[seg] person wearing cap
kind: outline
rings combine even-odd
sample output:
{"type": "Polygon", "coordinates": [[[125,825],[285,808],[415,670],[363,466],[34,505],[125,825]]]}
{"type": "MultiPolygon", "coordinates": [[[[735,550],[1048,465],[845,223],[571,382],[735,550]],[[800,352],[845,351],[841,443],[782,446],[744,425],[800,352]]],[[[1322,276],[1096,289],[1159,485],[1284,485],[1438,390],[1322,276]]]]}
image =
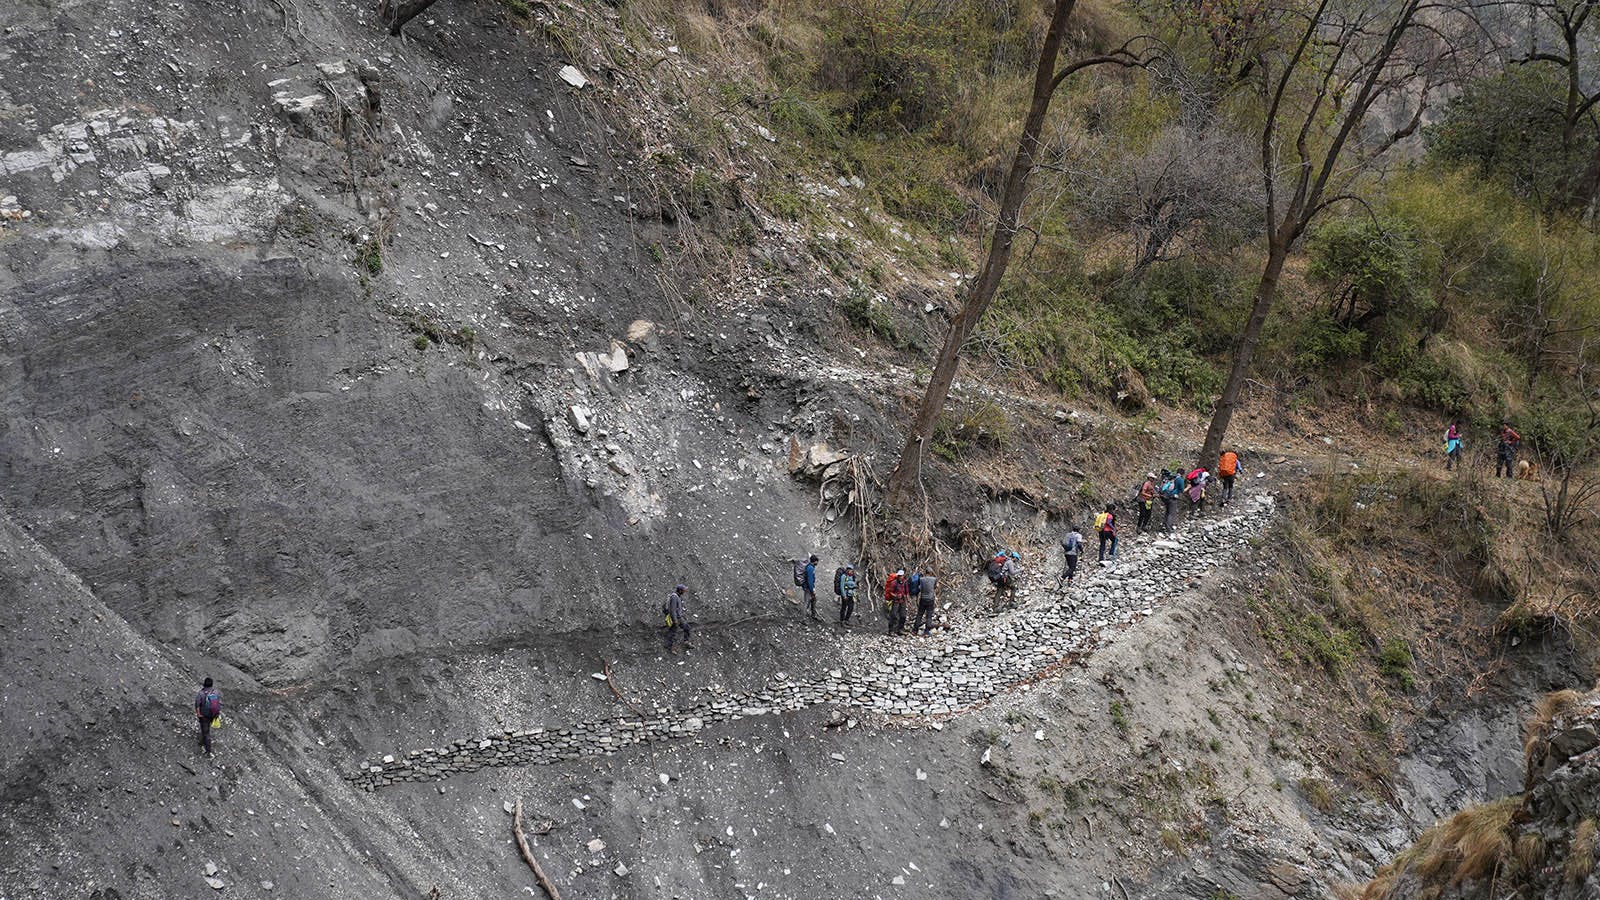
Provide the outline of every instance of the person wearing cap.
{"type": "Polygon", "coordinates": [[[1149,529],[1153,510],[1153,505],[1157,496],[1156,474],[1150,471],[1138,491],[1137,498],[1137,512],[1136,535],[1143,534],[1149,529]]]}
{"type": "Polygon", "coordinates": [[[904,568],[897,570],[888,580],[885,586],[885,598],[888,608],[888,635],[903,635],[907,618],[907,605],[909,594],[909,584],[904,568]]]}
{"type": "Polygon", "coordinates": [[[671,652],[676,652],[676,644],[681,636],[685,649],[692,649],[693,645],[689,643],[690,625],[687,619],[683,602],[687,587],[679,583],[669,597],[665,606],[667,634],[667,649],[671,652]]]}
{"type": "Polygon", "coordinates": [[[839,617],[840,624],[848,626],[854,610],[857,585],[856,571],[852,565],[847,565],[839,583],[840,610],[839,617]]]}

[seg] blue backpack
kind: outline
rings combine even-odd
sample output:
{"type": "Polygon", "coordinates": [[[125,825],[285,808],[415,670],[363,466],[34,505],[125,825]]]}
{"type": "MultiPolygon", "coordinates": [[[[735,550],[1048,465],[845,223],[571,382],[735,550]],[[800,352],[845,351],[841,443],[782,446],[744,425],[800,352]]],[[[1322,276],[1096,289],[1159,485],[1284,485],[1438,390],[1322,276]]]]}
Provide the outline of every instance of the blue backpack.
{"type": "Polygon", "coordinates": [[[910,576],[909,583],[909,595],[916,596],[920,594],[920,586],[922,577],[920,573],[915,573],[910,576]]]}
{"type": "Polygon", "coordinates": [[[200,708],[207,719],[216,719],[220,713],[220,707],[221,701],[220,692],[213,688],[204,690],[201,696],[200,708]]]}

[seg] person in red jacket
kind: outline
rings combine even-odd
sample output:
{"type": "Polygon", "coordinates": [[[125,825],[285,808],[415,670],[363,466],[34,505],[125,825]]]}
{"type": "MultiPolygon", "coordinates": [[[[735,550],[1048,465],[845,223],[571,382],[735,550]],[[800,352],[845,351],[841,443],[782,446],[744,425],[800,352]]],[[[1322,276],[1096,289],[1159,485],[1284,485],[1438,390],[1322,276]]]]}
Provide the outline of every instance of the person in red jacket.
{"type": "Polygon", "coordinates": [[[904,570],[900,569],[890,576],[885,585],[885,600],[888,607],[888,635],[903,635],[907,617],[907,603],[909,595],[909,583],[904,570]]]}

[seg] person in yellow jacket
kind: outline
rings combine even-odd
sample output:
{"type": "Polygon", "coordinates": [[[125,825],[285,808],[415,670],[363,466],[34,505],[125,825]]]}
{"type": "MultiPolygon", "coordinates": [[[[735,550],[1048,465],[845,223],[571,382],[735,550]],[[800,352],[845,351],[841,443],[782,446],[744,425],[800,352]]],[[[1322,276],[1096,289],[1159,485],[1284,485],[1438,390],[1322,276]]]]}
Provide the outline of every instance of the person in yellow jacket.
{"type": "Polygon", "coordinates": [[[1117,543],[1115,505],[1111,503],[1107,503],[1103,512],[1097,514],[1094,520],[1094,527],[1099,539],[1098,563],[1104,563],[1108,557],[1107,548],[1109,544],[1109,559],[1115,562],[1117,555],[1117,543]]]}

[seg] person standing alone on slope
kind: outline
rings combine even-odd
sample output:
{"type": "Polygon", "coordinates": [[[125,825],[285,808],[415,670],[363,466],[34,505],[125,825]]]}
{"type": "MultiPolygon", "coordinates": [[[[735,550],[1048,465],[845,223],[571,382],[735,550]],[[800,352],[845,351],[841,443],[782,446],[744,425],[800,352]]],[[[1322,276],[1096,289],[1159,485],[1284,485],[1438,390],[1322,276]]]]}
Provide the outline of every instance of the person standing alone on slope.
{"type": "Polygon", "coordinates": [[[212,678],[206,677],[195,699],[195,708],[198,725],[199,744],[207,756],[212,756],[211,729],[218,723],[222,705],[221,691],[215,687],[212,678]]]}
{"type": "Polygon", "coordinates": [[[681,638],[685,649],[692,649],[693,645],[689,643],[690,629],[683,602],[687,589],[685,585],[679,584],[669,596],[664,608],[666,619],[667,635],[666,639],[668,651],[676,653],[676,643],[681,638]]]}

